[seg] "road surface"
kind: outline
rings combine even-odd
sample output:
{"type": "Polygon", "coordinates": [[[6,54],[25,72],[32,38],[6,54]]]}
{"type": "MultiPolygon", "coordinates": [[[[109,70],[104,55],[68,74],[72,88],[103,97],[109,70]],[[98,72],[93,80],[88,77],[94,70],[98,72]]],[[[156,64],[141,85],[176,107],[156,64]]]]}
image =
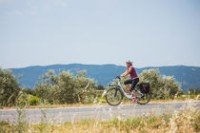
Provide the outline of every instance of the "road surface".
{"type": "MultiPolygon", "coordinates": [[[[42,122],[59,123],[68,122],[72,122],[80,120],[93,119],[106,120],[114,118],[119,118],[125,117],[123,118],[141,116],[157,115],[161,115],[167,113],[172,113],[175,111],[179,111],[184,109],[185,107],[190,106],[194,106],[200,109],[200,101],[186,101],[188,102],[184,102],[162,103],[152,103],[145,105],[121,105],[117,107],[106,106],[78,107],[55,108],[41,109],[29,109],[25,110],[25,117],[24,117],[29,124],[37,123],[41,122],[42,119],[44,121],[42,122]]],[[[10,110],[0,110],[0,121],[7,121],[15,124],[19,116],[17,110],[14,109],[10,110]]]]}

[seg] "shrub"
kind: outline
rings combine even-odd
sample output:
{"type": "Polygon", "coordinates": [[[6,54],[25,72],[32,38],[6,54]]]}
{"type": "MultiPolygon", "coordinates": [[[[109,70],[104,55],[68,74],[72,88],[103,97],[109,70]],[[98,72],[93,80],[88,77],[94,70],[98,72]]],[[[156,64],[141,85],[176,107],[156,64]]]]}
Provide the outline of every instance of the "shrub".
{"type": "Polygon", "coordinates": [[[64,71],[57,75],[55,75],[53,71],[48,71],[47,73],[43,75],[42,80],[36,87],[35,91],[37,96],[43,101],[54,104],[55,103],[61,104],[70,103],[77,103],[81,102],[80,98],[83,99],[87,98],[88,96],[88,94],[82,94],[84,89],[86,90],[87,88],[87,92],[93,93],[95,92],[96,84],[94,80],[86,77],[86,73],[85,71],[77,72],[77,74],[73,76],[72,73],[64,71]]]}
{"type": "Polygon", "coordinates": [[[40,102],[40,98],[36,96],[29,95],[28,100],[28,104],[34,106],[39,104],[40,102]]]}
{"type": "Polygon", "coordinates": [[[29,94],[35,96],[36,95],[35,90],[36,89],[27,88],[23,88],[22,90],[24,93],[29,94]]]}
{"type": "Polygon", "coordinates": [[[174,98],[177,94],[181,92],[181,89],[178,83],[175,79],[174,77],[170,76],[164,76],[160,75],[160,71],[157,69],[151,69],[147,70],[144,70],[140,75],[140,81],[143,82],[149,82],[151,86],[151,91],[153,95],[153,97],[161,99],[172,98],[174,98]]]}
{"type": "Polygon", "coordinates": [[[9,70],[1,69],[0,67],[0,106],[12,106],[16,104],[16,100],[19,92],[20,91],[18,83],[16,79],[13,75],[9,70]]]}

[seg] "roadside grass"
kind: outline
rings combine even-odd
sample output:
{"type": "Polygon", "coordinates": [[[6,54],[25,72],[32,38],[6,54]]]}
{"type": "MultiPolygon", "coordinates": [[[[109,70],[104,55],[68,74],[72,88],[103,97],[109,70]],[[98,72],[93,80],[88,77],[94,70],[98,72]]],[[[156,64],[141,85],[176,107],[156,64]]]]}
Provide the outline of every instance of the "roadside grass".
{"type": "Polygon", "coordinates": [[[9,122],[4,121],[0,121],[0,133],[10,133],[16,131],[16,126],[14,125],[9,124],[9,122]]]}
{"type": "MultiPolygon", "coordinates": [[[[199,101],[200,99],[200,95],[181,95],[173,99],[167,98],[169,99],[151,99],[150,103],[167,103],[176,102],[193,101],[199,101]]],[[[93,107],[98,105],[105,106],[107,105],[106,101],[104,97],[100,97],[102,98],[99,98],[99,102],[95,103],[87,104],[75,103],[77,104],[53,104],[45,103],[45,108],[56,108],[73,107],[86,107],[90,106],[93,107]]],[[[41,104],[37,105],[34,106],[32,105],[27,106],[26,109],[36,109],[41,108],[41,104]]],[[[132,101],[128,100],[129,99],[124,99],[123,102],[123,104],[127,105],[128,104],[132,104],[132,101]]],[[[14,109],[18,108],[15,106],[11,106],[13,107],[5,107],[2,109],[14,109]]]]}
{"type": "Polygon", "coordinates": [[[75,121],[63,123],[57,123],[57,124],[52,121],[49,122],[45,120],[45,113],[43,116],[42,114],[41,123],[37,124],[25,124],[26,127],[23,127],[27,130],[19,130],[18,124],[17,123],[13,125],[8,122],[0,122],[0,133],[10,133],[14,132],[23,133],[23,132],[30,133],[95,133],[114,133],[112,132],[121,133],[165,133],[163,132],[170,133],[196,133],[200,132],[200,111],[194,107],[190,106],[191,107],[185,107],[183,111],[177,112],[179,111],[174,111],[174,113],[170,114],[165,114],[158,116],[146,116],[130,118],[126,118],[122,116],[118,115],[115,119],[109,120],[104,120],[95,119],[91,120],[75,121]]]}
{"type": "MultiPolygon", "coordinates": [[[[35,108],[39,108],[41,111],[41,122],[38,124],[31,124],[27,123],[26,118],[25,109],[30,107],[25,104],[23,100],[17,105],[17,112],[18,118],[16,123],[12,124],[8,121],[0,121],[0,133],[94,133],[92,132],[99,133],[107,133],[111,132],[122,133],[161,133],[165,132],[170,133],[182,133],[186,132],[191,133],[200,133],[200,110],[199,110],[192,106],[185,107],[180,112],[175,110],[173,114],[165,114],[158,116],[154,116],[150,115],[146,116],[130,118],[126,118],[122,116],[118,115],[115,119],[109,120],[102,120],[96,119],[80,121],[75,121],[63,123],[58,124],[53,121],[47,121],[46,111],[48,108],[52,108],[52,105],[44,104],[40,104],[40,106],[34,106],[35,108]]],[[[192,98],[187,96],[186,99],[179,98],[167,100],[152,100],[153,103],[171,102],[184,101],[199,100],[199,95],[192,98]]],[[[96,104],[88,104],[84,105],[80,104],[64,105],[53,105],[53,108],[64,107],[75,107],[103,105],[107,105],[103,100],[96,104]]],[[[123,104],[130,104],[130,101],[124,100],[123,104]]]]}

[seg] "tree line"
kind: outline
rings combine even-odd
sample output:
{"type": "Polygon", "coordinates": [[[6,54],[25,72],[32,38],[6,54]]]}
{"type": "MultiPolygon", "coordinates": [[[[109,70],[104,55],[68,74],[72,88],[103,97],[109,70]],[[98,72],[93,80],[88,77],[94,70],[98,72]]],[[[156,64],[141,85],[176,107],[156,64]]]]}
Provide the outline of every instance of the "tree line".
{"type": "MultiPolygon", "coordinates": [[[[16,78],[10,70],[0,68],[0,106],[15,106],[19,97],[23,95],[26,101],[31,105],[36,105],[40,102],[44,102],[52,104],[59,104],[78,103],[82,100],[86,100],[86,99],[90,98],[87,93],[84,93],[84,89],[91,94],[97,94],[97,90],[102,90],[106,89],[105,87],[96,83],[94,79],[86,77],[86,71],[81,71],[74,75],[70,72],[64,71],[56,75],[52,69],[43,75],[39,83],[37,83],[35,88],[33,89],[24,88],[20,88],[16,78]]],[[[171,76],[162,76],[159,71],[160,70],[154,69],[144,70],[140,75],[140,82],[149,82],[151,85],[151,92],[154,98],[161,99],[165,99],[172,98],[182,92],[181,88],[176,80],[171,76]]],[[[197,91],[192,90],[193,92],[198,93],[197,91]]]]}

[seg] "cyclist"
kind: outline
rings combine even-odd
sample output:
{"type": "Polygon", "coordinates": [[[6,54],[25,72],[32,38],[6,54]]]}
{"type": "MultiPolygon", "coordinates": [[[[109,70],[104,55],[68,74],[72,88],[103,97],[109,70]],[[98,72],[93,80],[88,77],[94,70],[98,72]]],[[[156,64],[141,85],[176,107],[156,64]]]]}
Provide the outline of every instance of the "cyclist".
{"type": "Polygon", "coordinates": [[[133,66],[131,61],[127,61],[126,63],[127,69],[124,73],[121,74],[121,77],[126,77],[124,76],[130,75],[130,79],[127,80],[123,83],[127,86],[126,87],[130,84],[131,84],[131,89],[130,87],[129,93],[131,94],[132,91],[134,91],[133,96],[133,102],[136,102],[136,98],[135,87],[139,81],[139,78],[135,69],[133,66]]]}

